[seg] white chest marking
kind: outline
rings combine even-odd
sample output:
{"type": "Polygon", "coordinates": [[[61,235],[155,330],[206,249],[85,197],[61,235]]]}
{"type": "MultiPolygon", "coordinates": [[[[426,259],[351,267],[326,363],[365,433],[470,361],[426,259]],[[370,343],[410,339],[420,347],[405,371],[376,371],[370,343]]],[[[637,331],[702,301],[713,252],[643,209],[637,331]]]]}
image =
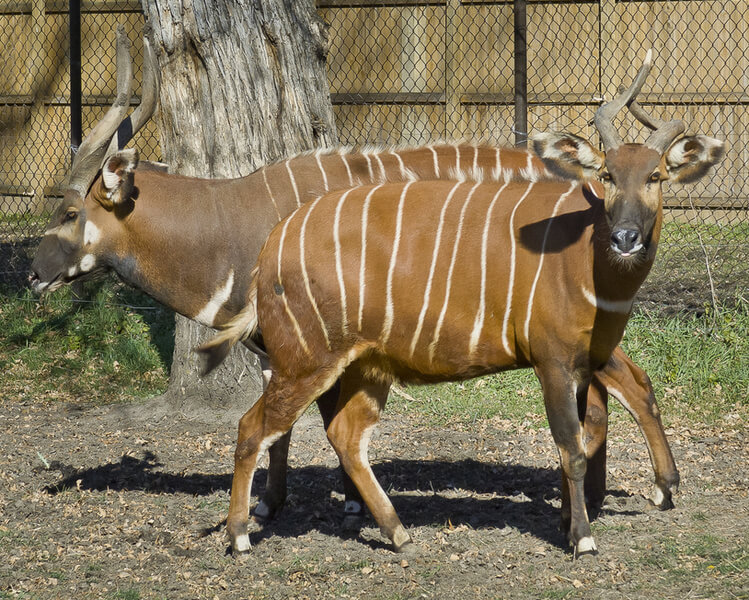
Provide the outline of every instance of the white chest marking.
{"type": "Polygon", "coordinates": [[[217,314],[221,307],[226,303],[230,296],[233,288],[234,278],[233,270],[230,271],[226,281],[223,286],[216,290],[208,302],[193,319],[203,324],[209,326],[213,326],[217,314]]]}
{"type": "Polygon", "coordinates": [[[96,260],[94,254],[86,254],[81,260],[79,264],[80,270],[83,272],[88,272],[92,270],[95,264],[96,260]]]}
{"type": "Polygon", "coordinates": [[[634,299],[634,298],[627,300],[608,300],[595,295],[595,294],[583,286],[582,291],[587,301],[598,309],[608,312],[627,314],[631,311],[634,299]]]}

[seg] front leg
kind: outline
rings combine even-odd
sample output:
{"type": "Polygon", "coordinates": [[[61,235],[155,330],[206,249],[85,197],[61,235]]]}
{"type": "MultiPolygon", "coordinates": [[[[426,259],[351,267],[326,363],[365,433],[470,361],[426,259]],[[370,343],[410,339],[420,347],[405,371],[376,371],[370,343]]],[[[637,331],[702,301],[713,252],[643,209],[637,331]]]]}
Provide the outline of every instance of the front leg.
{"type": "Polygon", "coordinates": [[[591,531],[586,508],[584,487],[587,462],[579,407],[586,407],[589,383],[589,379],[580,377],[574,370],[565,368],[560,365],[550,365],[543,367],[537,367],[536,372],[542,386],[546,410],[553,438],[558,448],[563,476],[563,493],[569,496],[568,512],[562,512],[562,527],[567,530],[569,539],[574,548],[575,555],[596,554],[597,550],[591,531]]]}

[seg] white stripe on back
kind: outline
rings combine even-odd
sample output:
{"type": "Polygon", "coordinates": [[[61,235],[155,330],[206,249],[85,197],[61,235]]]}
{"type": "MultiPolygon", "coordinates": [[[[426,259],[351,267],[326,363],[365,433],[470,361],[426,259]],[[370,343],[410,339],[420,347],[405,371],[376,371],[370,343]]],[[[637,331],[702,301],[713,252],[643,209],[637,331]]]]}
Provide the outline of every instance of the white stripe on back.
{"type": "Polygon", "coordinates": [[[445,294],[442,308],[433,334],[433,338],[429,346],[429,360],[432,362],[441,331],[447,309],[448,304],[451,291],[452,277],[454,269],[466,211],[472,196],[476,189],[481,184],[475,183],[467,195],[461,210],[457,226],[457,230],[452,252],[451,261],[448,270],[446,282],[445,294]]]}
{"type": "Polygon", "coordinates": [[[368,215],[370,202],[373,195],[383,185],[380,184],[371,189],[367,195],[363,204],[361,234],[361,250],[359,280],[359,299],[358,322],[358,331],[361,331],[362,325],[365,285],[366,242],[366,232],[368,220],[368,215]]]}
{"type": "Polygon", "coordinates": [[[435,177],[439,179],[440,175],[440,172],[437,152],[436,151],[433,146],[429,145],[428,148],[431,152],[433,156],[433,162],[435,174],[435,177]]]}
{"type": "Polygon", "coordinates": [[[546,245],[553,221],[558,213],[559,209],[564,201],[572,192],[577,186],[577,182],[572,182],[568,191],[561,195],[555,204],[553,210],[546,227],[541,248],[539,262],[535,276],[531,288],[527,305],[527,313],[524,328],[524,336],[526,343],[530,345],[529,334],[529,326],[531,318],[533,305],[537,284],[539,280],[544,260],[546,245]]]}
{"type": "Polygon", "coordinates": [[[325,193],[329,191],[328,179],[320,157],[322,151],[318,151],[316,154],[316,161],[320,171],[323,179],[324,189],[325,193]]]}
{"type": "Polygon", "coordinates": [[[339,287],[340,299],[341,303],[342,333],[344,336],[348,333],[347,300],[345,286],[343,275],[341,250],[340,239],[340,218],[342,207],[349,193],[358,188],[352,188],[345,191],[340,197],[336,207],[335,216],[333,226],[336,273],[339,287]]]}
{"type": "Polygon", "coordinates": [[[406,170],[403,160],[397,152],[391,152],[390,154],[394,156],[397,160],[399,165],[400,174],[403,179],[408,179],[409,177],[406,170]]]}
{"type": "Polygon", "coordinates": [[[392,252],[388,271],[386,293],[386,307],[384,324],[380,339],[383,346],[387,343],[391,332],[394,315],[392,287],[394,273],[401,235],[403,210],[406,195],[409,188],[414,182],[410,181],[404,185],[399,201],[396,219],[396,227],[392,252]]]}
{"type": "Polygon", "coordinates": [[[485,317],[486,297],[486,286],[487,252],[489,232],[491,221],[491,213],[502,191],[507,187],[508,182],[501,186],[492,199],[488,208],[482,235],[481,256],[481,275],[480,288],[479,309],[476,315],[469,343],[469,356],[473,356],[477,347],[483,327],[485,317]]]}
{"type": "Polygon", "coordinates": [[[281,221],[281,214],[279,210],[278,206],[270,188],[267,178],[267,168],[262,168],[263,177],[266,189],[269,197],[277,213],[278,221],[281,221]]]}
{"type": "Polygon", "coordinates": [[[345,154],[340,152],[340,156],[343,163],[346,169],[349,180],[349,183],[352,187],[354,184],[352,173],[345,154]]]}
{"type": "Polygon", "coordinates": [[[291,169],[289,161],[286,161],[286,167],[295,196],[296,199],[297,207],[301,206],[301,202],[296,182],[291,169]]]}
{"type": "Polygon", "coordinates": [[[327,328],[324,321],[312,292],[306,266],[305,251],[305,246],[306,228],[308,220],[313,210],[321,198],[319,197],[311,203],[305,215],[300,231],[299,243],[300,251],[300,265],[307,295],[320,324],[326,344],[327,349],[331,349],[327,328]]]}
{"type": "Polygon", "coordinates": [[[509,229],[509,233],[511,245],[510,268],[507,297],[502,328],[502,340],[504,349],[509,356],[514,356],[510,347],[508,337],[508,328],[512,305],[512,296],[513,292],[516,266],[516,244],[514,226],[514,219],[518,208],[527,196],[533,187],[532,181],[514,207],[510,218],[509,229]]]}
{"type": "Polygon", "coordinates": [[[285,311],[291,322],[300,344],[307,355],[311,354],[298,322],[290,308],[288,302],[287,295],[283,289],[282,270],[282,261],[283,247],[288,226],[291,220],[296,213],[293,213],[284,223],[282,227],[281,236],[279,242],[277,273],[277,283],[282,290],[280,295],[283,299],[284,307],[285,311]]]}
{"type": "Polygon", "coordinates": [[[429,273],[422,306],[417,325],[410,346],[410,355],[412,358],[421,332],[430,301],[431,290],[440,246],[446,211],[454,195],[461,183],[457,182],[450,191],[443,205],[441,212],[433,250],[429,273]]]}

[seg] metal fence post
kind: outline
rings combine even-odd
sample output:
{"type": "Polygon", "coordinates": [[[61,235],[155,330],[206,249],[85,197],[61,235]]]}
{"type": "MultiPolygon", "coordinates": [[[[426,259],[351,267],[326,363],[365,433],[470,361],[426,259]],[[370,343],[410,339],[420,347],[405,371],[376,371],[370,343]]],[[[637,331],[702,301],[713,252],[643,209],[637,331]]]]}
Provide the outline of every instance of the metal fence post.
{"type": "Polygon", "coordinates": [[[516,146],[525,147],[527,142],[527,57],[526,0],[514,0],[513,6],[514,20],[514,86],[515,114],[514,129],[516,146]]]}
{"type": "Polygon", "coordinates": [[[70,67],[70,128],[71,161],[82,141],[82,96],[81,73],[82,68],[81,57],[81,23],[80,0],[69,0],[69,45],[70,67]]]}

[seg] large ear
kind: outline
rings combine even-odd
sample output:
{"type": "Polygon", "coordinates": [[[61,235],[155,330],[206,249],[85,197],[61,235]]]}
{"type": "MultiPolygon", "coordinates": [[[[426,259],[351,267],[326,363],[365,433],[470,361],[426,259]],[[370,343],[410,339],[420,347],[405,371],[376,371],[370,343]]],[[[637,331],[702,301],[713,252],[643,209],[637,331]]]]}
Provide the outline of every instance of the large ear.
{"type": "Polygon", "coordinates": [[[666,162],[671,181],[682,183],[688,183],[696,181],[705,175],[711,166],[715,165],[723,158],[725,146],[722,141],[702,135],[684,137],[674,142],[666,152],[666,162]]]}
{"type": "Polygon", "coordinates": [[[532,139],[534,150],[542,160],[547,168],[555,174],[567,179],[591,179],[597,177],[603,167],[605,159],[604,153],[593,147],[587,140],[566,132],[544,132],[535,135],[532,139]]]}
{"type": "Polygon", "coordinates": [[[101,199],[100,203],[109,209],[115,205],[123,203],[132,198],[134,183],[134,171],[138,165],[139,157],[136,149],[124,149],[105,159],[102,169],[102,180],[106,195],[106,200],[101,199]],[[111,206],[106,206],[107,202],[111,206]]]}

